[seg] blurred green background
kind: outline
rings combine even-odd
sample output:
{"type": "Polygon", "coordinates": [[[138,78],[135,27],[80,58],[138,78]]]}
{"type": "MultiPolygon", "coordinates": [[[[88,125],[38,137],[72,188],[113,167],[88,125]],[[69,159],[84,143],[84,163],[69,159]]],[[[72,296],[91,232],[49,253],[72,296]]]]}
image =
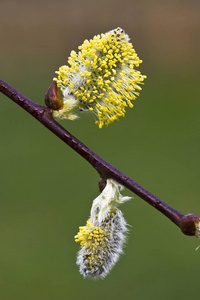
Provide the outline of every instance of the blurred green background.
{"type": "MultiPolygon", "coordinates": [[[[66,121],[61,123],[70,132],[108,161],[169,204],[184,213],[200,213],[200,135],[199,102],[200,90],[199,84],[200,60],[200,1],[174,1],[133,0],[69,1],[1,1],[0,31],[1,35],[0,60],[0,77],[36,102],[43,104],[46,91],[60,65],[65,64],[70,51],[77,48],[84,40],[119,26],[128,33],[139,56],[144,62],[139,69],[148,76],[140,96],[136,102],[133,110],[129,109],[125,118],[101,130],[95,125],[92,117],[85,115],[76,122],[66,121]]],[[[73,241],[80,225],[84,225],[88,217],[92,201],[98,194],[98,175],[86,162],[50,132],[6,97],[0,94],[1,108],[0,133],[1,144],[0,154],[0,299],[10,300],[97,299],[139,299],[198,299],[200,290],[199,282],[200,250],[194,251],[200,243],[196,238],[184,236],[176,226],[137,196],[132,200],[121,207],[127,222],[131,225],[125,252],[109,276],[102,280],[95,281],[82,278],[75,263],[79,245],[73,241]]],[[[133,195],[125,189],[123,195],[133,195]]]]}

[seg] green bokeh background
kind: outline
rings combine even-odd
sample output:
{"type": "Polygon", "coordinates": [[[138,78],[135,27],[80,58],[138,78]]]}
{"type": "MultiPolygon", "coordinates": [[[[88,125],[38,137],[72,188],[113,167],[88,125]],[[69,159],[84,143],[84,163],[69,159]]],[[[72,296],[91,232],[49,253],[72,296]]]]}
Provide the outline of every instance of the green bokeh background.
{"type": "MultiPolygon", "coordinates": [[[[118,26],[122,27],[130,36],[137,53],[144,62],[139,70],[148,77],[133,110],[129,109],[125,118],[106,128],[99,130],[91,116],[85,115],[75,122],[61,122],[63,126],[101,156],[153,193],[175,208],[185,213],[200,213],[200,135],[199,102],[200,90],[199,84],[200,58],[200,1],[155,1],[151,0],[97,1],[8,1],[1,0],[0,30],[1,34],[0,63],[0,77],[36,102],[43,104],[44,95],[59,65],[65,64],[70,51],[77,48],[85,38],[91,38],[98,33],[105,32],[118,26]]],[[[7,300],[98,299],[138,299],[198,299],[200,290],[199,281],[200,271],[200,251],[194,251],[200,243],[196,238],[184,236],[174,224],[138,197],[125,204],[121,208],[127,221],[131,226],[124,254],[106,279],[95,281],[82,278],[75,263],[79,246],[74,241],[74,237],[80,225],[84,225],[88,217],[92,201],[98,194],[98,175],[86,162],[50,132],[6,97],[0,94],[1,108],[0,131],[1,144],[0,154],[0,299],[7,300]]],[[[133,195],[126,188],[123,195],[133,195]]]]}

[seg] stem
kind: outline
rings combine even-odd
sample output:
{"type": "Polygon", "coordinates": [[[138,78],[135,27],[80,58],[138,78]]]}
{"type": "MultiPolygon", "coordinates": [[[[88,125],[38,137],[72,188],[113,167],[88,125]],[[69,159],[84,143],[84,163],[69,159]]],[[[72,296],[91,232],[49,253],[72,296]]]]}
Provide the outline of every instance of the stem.
{"type": "MultiPolygon", "coordinates": [[[[0,91],[24,109],[40,122],[74,150],[91,164],[97,171],[103,179],[112,178],[122,185],[126,187],[159,211],[167,217],[179,227],[185,234],[190,235],[194,235],[194,231],[192,234],[185,229],[182,221],[185,216],[180,212],[174,209],[158,198],[145,189],[133,180],[114,167],[99,156],[72,135],[53,119],[51,115],[51,109],[40,105],[32,101],[12,87],[2,80],[0,78],[0,91]]],[[[195,215],[195,221],[199,218],[195,215]]]]}

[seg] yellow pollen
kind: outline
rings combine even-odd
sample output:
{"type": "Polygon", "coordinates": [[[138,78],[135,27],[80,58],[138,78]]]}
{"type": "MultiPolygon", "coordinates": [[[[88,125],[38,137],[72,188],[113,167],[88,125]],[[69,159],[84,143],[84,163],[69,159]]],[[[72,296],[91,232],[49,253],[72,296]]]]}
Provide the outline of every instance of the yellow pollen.
{"type": "Polygon", "coordinates": [[[88,220],[86,226],[83,226],[79,227],[79,231],[77,235],[73,238],[75,238],[75,242],[79,242],[82,246],[90,246],[98,244],[104,241],[105,235],[100,227],[95,226],[90,222],[92,221],[88,220]]]}

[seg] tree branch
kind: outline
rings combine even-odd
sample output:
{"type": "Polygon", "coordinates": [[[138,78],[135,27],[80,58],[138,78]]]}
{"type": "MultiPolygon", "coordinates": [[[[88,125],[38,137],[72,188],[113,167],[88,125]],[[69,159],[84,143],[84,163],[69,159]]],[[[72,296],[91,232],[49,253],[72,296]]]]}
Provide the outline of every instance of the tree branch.
{"type": "Polygon", "coordinates": [[[12,87],[2,80],[0,78],[0,91],[24,109],[36,119],[56,135],[69,146],[80,155],[90,163],[96,170],[99,174],[102,179],[105,180],[108,178],[112,178],[122,185],[126,187],[159,211],[167,217],[173,222],[181,229],[184,234],[189,235],[198,235],[197,231],[197,225],[200,221],[200,216],[193,214],[184,215],[180,212],[174,209],[158,198],[145,189],[133,180],[114,167],[103,159],[72,135],[53,119],[51,113],[51,109],[47,107],[39,105],[28,98],[12,87]]]}

